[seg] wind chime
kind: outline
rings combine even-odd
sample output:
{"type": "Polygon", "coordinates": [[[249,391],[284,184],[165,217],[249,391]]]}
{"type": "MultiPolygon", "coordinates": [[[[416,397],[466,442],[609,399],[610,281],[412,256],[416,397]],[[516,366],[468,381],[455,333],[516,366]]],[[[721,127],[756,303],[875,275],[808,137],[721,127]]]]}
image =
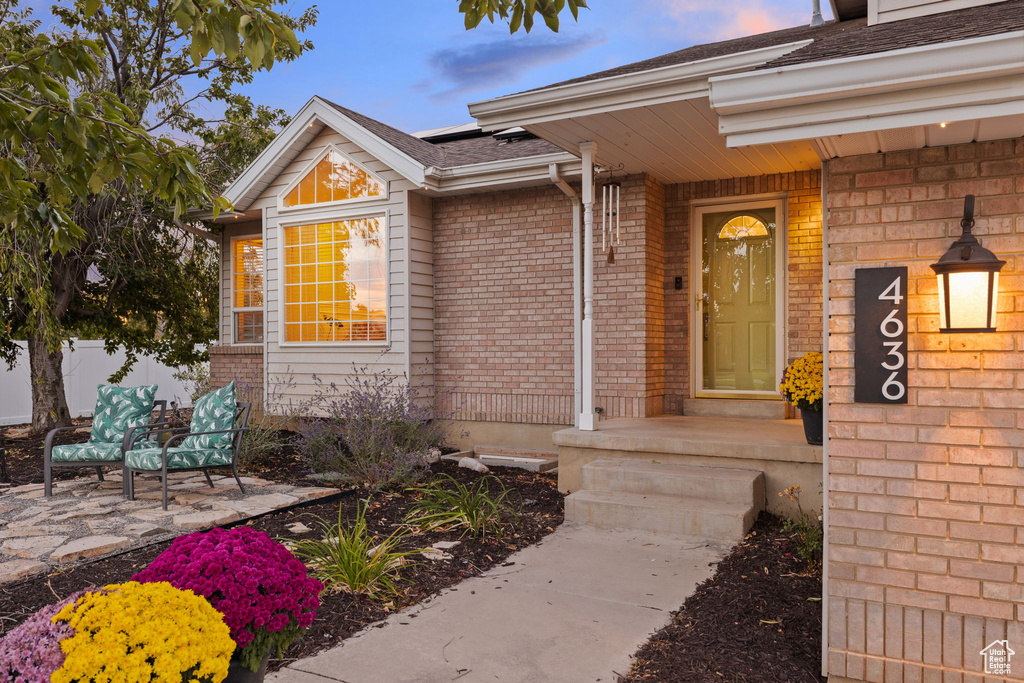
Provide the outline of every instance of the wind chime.
{"type": "Polygon", "coordinates": [[[602,204],[601,226],[602,242],[602,253],[607,252],[607,261],[610,265],[615,263],[615,247],[621,244],[620,222],[621,188],[621,183],[614,180],[613,171],[608,169],[609,179],[601,184],[602,204]]]}

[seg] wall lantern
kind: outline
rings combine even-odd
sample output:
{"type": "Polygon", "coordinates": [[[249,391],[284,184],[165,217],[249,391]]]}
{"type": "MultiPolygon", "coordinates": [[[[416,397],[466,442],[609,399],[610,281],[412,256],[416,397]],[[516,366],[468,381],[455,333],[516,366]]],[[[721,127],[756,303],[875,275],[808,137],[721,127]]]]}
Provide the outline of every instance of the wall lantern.
{"type": "Polygon", "coordinates": [[[936,263],[931,265],[937,276],[940,317],[940,333],[979,333],[996,332],[995,319],[998,294],[998,282],[999,272],[1005,263],[988,250],[982,247],[971,231],[975,224],[974,217],[975,196],[968,194],[965,198],[964,216],[961,222],[962,235],[936,263]]]}

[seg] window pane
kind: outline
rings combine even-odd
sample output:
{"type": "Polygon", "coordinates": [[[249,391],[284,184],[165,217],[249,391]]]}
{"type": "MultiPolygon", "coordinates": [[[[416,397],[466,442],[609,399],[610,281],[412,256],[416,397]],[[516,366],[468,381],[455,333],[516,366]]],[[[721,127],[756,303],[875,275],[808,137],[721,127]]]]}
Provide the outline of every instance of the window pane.
{"type": "MultiPolygon", "coordinates": [[[[262,238],[232,239],[232,307],[237,308],[258,308],[263,306],[263,245],[262,238]]],[[[263,321],[262,312],[240,312],[235,312],[235,342],[240,343],[260,342],[263,338],[263,321]]]]}
{"type": "Polygon", "coordinates": [[[381,182],[332,149],[328,154],[324,156],[308,174],[302,178],[297,186],[287,193],[284,199],[285,207],[383,196],[385,187],[381,182]]]}
{"type": "Polygon", "coordinates": [[[302,250],[301,266],[285,267],[284,280],[286,309],[285,336],[287,341],[345,342],[350,341],[386,341],[387,329],[386,304],[386,262],[383,248],[370,244],[383,242],[383,219],[377,218],[285,228],[285,242],[294,237],[292,233],[310,237],[315,243],[292,248],[302,250]],[[372,253],[376,257],[353,260],[353,249],[359,249],[364,256],[372,253]]]}
{"type": "Polygon", "coordinates": [[[263,341],[263,311],[255,312],[235,312],[235,343],[258,343],[263,341]]]}

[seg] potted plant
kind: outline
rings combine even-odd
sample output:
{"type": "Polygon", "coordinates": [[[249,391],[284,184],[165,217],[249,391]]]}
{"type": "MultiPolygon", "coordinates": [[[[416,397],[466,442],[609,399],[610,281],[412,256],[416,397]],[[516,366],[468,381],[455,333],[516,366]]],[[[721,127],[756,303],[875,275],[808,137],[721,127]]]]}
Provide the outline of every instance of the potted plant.
{"type": "Polygon", "coordinates": [[[207,601],[191,592],[179,590],[166,583],[143,584],[128,582],[76,594],[58,604],[44,608],[0,641],[0,680],[66,683],[77,681],[112,680],[220,683],[227,674],[229,660],[234,646],[223,618],[207,601]]]}
{"type": "Polygon", "coordinates": [[[823,441],[822,409],[823,405],[823,355],[818,352],[809,352],[789,365],[784,372],[779,388],[780,393],[793,405],[800,409],[807,443],[813,445],[821,445],[823,441]]]}
{"type": "Polygon", "coordinates": [[[275,650],[278,657],[314,620],[322,584],[307,575],[306,568],[289,550],[266,534],[246,526],[229,530],[215,528],[209,531],[179,537],[145,569],[132,578],[143,583],[165,581],[178,588],[191,590],[207,599],[212,606],[222,614],[236,645],[227,681],[262,681],[271,651],[275,650]]]}

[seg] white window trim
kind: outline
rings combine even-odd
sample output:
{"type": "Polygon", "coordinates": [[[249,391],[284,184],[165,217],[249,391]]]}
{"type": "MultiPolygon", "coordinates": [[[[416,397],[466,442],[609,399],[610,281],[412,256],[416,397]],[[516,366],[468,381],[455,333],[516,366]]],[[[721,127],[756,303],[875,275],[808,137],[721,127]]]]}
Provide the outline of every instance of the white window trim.
{"type": "Polygon", "coordinates": [[[263,261],[264,267],[260,269],[263,283],[263,296],[264,306],[258,307],[238,307],[234,306],[236,277],[235,266],[235,242],[239,240],[250,240],[256,238],[264,239],[261,232],[243,235],[235,235],[230,238],[229,256],[230,266],[230,279],[229,283],[231,344],[243,346],[252,345],[262,345],[267,338],[267,319],[266,306],[267,294],[265,270],[266,258],[266,244],[263,245],[263,261]],[[236,312],[263,312],[263,329],[262,338],[257,341],[238,341],[235,316],[236,312]]]}
{"type": "Polygon", "coordinates": [[[287,221],[279,222],[277,226],[277,242],[279,246],[278,307],[278,347],[324,347],[347,348],[371,348],[390,349],[392,341],[392,293],[390,229],[390,208],[370,209],[361,207],[340,213],[335,213],[329,216],[312,216],[301,219],[297,216],[287,221]],[[284,261],[285,240],[284,235],[286,228],[328,222],[339,222],[379,216],[383,221],[385,252],[385,308],[386,312],[385,329],[385,340],[371,341],[325,341],[321,342],[287,341],[285,327],[285,299],[286,273],[284,261]]]}
{"type": "Polygon", "coordinates": [[[387,201],[389,197],[389,183],[344,152],[336,145],[332,143],[325,146],[310,163],[305,166],[297,175],[277,196],[278,211],[280,215],[315,208],[343,207],[347,205],[362,204],[387,201]],[[383,189],[383,194],[370,197],[352,198],[344,200],[297,205],[289,207],[285,205],[285,197],[300,184],[303,179],[332,151],[340,155],[351,164],[366,173],[382,185],[383,189]]]}

